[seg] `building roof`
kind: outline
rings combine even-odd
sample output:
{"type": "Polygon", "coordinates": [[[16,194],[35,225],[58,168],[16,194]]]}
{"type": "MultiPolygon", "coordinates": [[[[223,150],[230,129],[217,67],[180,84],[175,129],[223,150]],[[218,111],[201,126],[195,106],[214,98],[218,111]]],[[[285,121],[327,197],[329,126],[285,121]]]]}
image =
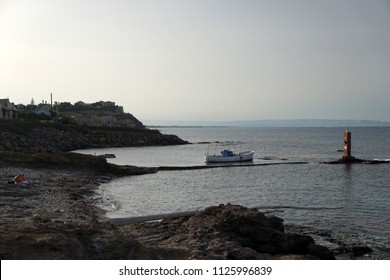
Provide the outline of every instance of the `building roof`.
{"type": "Polygon", "coordinates": [[[17,110],[13,103],[10,102],[8,98],[4,99],[0,99],[0,108],[7,111],[17,111],[17,110]]]}

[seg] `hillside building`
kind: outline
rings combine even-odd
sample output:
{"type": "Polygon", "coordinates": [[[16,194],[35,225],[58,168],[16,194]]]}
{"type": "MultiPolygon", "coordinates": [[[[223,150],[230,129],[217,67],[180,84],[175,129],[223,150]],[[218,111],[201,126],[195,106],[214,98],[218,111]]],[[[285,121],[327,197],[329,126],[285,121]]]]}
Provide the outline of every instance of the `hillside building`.
{"type": "Polygon", "coordinates": [[[12,119],[17,117],[17,110],[13,103],[10,102],[8,98],[6,99],[0,99],[0,119],[12,119]]]}

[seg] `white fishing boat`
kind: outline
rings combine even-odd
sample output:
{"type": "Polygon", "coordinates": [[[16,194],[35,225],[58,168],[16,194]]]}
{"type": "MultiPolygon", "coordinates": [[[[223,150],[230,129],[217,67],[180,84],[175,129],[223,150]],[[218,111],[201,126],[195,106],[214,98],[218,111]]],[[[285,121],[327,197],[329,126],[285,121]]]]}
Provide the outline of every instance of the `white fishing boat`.
{"type": "MultiPolygon", "coordinates": [[[[236,152],[235,149],[236,148],[232,149],[225,147],[224,147],[222,151],[219,152],[221,153],[215,153],[217,152],[211,153],[209,152],[205,154],[205,159],[206,163],[217,163],[232,162],[236,162],[253,161],[254,154],[255,150],[249,150],[240,152],[236,152]]],[[[218,145],[214,148],[217,149],[218,145]]],[[[220,146],[224,146],[226,145],[222,145],[220,146]]]]}

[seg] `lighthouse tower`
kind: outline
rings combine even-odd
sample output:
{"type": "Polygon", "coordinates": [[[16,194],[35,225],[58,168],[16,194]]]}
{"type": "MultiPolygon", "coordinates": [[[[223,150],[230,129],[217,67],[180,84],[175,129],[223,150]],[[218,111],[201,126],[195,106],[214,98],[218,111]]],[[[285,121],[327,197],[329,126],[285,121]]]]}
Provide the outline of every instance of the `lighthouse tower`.
{"type": "Polygon", "coordinates": [[[355,159],[356,158],[352,156],[351,151],[351,133],[348,129],[348,127],[347,127],[344,133],[344,154],[342,158],[343,161],[354,161],[355,159]]]}
{"type": "Polygon", "coordinates": [[[347,127],[344,133],[344,158],[348,158],[351,157],[351,133],[348,129],[348,127],[347,127]]]}

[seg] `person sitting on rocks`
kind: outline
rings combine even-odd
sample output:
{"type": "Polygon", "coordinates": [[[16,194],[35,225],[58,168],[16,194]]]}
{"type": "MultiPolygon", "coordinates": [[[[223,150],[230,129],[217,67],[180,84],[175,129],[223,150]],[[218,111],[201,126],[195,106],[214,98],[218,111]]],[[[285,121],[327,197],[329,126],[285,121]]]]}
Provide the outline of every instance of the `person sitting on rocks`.
{"type": "Polygon", "coordinates": [[[25,178],[25,177],[24,173],[22,173],[18,174],[17,176],[15,176],[14,180],[15,184],[28,184],[28,182],[25,178]]]}

